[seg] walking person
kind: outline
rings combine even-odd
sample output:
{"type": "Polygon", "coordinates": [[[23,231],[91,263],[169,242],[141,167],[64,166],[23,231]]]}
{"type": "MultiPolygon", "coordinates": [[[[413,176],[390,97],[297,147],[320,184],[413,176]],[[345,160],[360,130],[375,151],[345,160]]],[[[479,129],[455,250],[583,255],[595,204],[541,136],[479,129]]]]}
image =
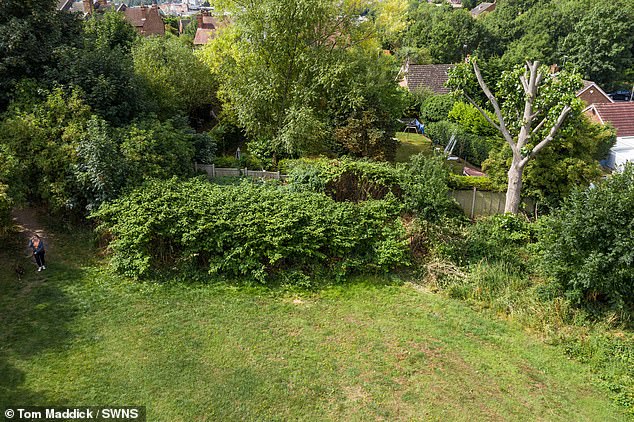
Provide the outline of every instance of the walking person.
{"type": "Polygon", "coordinates": [[[45,262],[45,249],[43,240],[35,233],[30,239],[28,247],[32,249],[36,262],[38,269],[37,271],[41,271],[46,269],[45,262]]]}

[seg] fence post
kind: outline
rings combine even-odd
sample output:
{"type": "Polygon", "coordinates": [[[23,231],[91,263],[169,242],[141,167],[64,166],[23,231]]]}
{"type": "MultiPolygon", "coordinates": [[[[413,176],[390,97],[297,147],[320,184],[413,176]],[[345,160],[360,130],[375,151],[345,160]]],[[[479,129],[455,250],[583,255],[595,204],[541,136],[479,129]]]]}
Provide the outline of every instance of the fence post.
{"type": "Polygon", "coordinates": [[[212,173],[212,177],[214,178],[216,177],[215,168],[215,164],[213,164],[211,165],[212,169],[211,167],[212,173]]]}
{"type": "Polygon", "coordinates": [[[248,176],[248,169],[246,166],[244,169],[244,175],[247,176],[248,176]]]}
{"type": "Polygon", "coordinates": [[[276,179],[279,180],[281,179],[281,175],[279,169],[276,173],[276,179]]]}
{"type": "Polygon", "coordinates": [[[476,199],[476,192],[477,190],[475,186],[473,188],[473,194],[471,211],[471,215],[470,217],[472,221],[474,218],[475,209],[476,199]]]}
{"type": "Polygon", "coordinates": [[[195,172],[199,171],[198,170],[198,163],[197,162],[193,163],[195,164],[195,172]]]}

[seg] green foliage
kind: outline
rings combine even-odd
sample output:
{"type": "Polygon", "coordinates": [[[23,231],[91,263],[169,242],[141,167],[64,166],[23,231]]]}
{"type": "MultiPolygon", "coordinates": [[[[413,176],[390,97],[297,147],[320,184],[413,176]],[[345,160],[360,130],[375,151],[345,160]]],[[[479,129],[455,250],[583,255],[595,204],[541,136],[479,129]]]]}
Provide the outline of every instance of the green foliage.
{"type": "Polygon", "coordinates": [[[454,189],[461,190],[475,188],[480,191],[502,191],[507,187],[496,183],[491,178],[483,176],[468,176],[453,174],[451,173],[449,185],[454,189]]]}
{"type": "Polygon", "coordinates": [[[445,94],[443,95],[436,95],[427,97],[422,103],[421,105],[419,117],[422,122],[426,124],[430,122],[436,122],[446,120],[449,113],[453,108],[455,100],[451,94],[445,94]]]}
{"type": "Polygon", "coordinates": [[[146,85],[150,99],[156,104],[159,116],[166,118],[178,113],[192,115],[196,110],[214,103],[215,99],[215,81],[208,67],[203,64],[193,52],[191,48],[187,46],[176,37],[168,36],[164,37],[148,37],[142,38],[132,47],[132,56],[134,64],[134,72],[146,85]]]}
{"type": "Polygon", "coordinates": [[[499,262],[514,268],[525,269],[528,262],[528,252],[526,248],[535,238],[533,225],[527,221],[525,217],[512,214],[503,214],[484,218],[479,220],[468,229],[465,253],[465,258],[468,262],[475,263],[484,260],[491,262],[499,262]]]}
{"type": "Polygon", "coordinates": [[[575,65],[585,77],[604,85],[614,87],[615,82],[633,82],[623,80],[623,72],[634,65],[634,7],[630,1],[611,1],[609,2],[597,2],[591,5],[575,23],[572,29],[563,40],[560,47],[562,55],[566,55],[571,64],[575,65]]]}
{"type": "Polygon", "coordinates": [[[173,120],[168,120],[163,122],[152,119],[147,119],[134,123],[124,129],[121,151],[123,157],[129,165],[129,171],[127,177],[139,183],[144,179],[157,178],[169,178],[173,176],[189,176],[193,171],[193,165],[194,149],[193,145],[194,137],[193,131],[181,122],[173,120]]]}
{"type": "Polygon", "coordinates": [[[320,192],[325,193],[336,201],[349,201],[358,202],[373,199],[383,199],[390,193],[399,197],[402,192],[399,186],[400,178],[397,169],[388,163],[382,163],[363,160],[355,160],[347,158],[333,160],[321,159],[316,160],[306,159],[284,162],[289,175],[289,186],[291,190],[320,192]]]}
{"type": "Polygon", "coordinates": [[[265,283],[273,275],[295,273],[305,282],[307,276],[326,271],[341,275],[356,272],[383,271],[408,264],[407,248],[403,240],[403,230],[398,218],[399,206],[392,201],[370,201],[359,205],[335,202],[321,194],[306,192],[291,192],[279,187],[246,182],[236,186],[218,186],[201,179],[183,181],[173,180],[151,183],[112,203],[104,205],[92,217],[100,220],[100,231],[112,237],[110,248],[113,253],[112,264],[117,270],[136,278],[145,277],[155,270],[206,269],[209,273],[237,277],[245,277],[265,283]]]}
{"type": "Polygon", "coordinates": [[[60,50],[56,58],[56,62],[47,73],[47,78],[52,85],[58,84],[72,89],[76,87],[81,88],[81,98],[90,107],[92,111],[111,123],[120,126],[124,125],[147,109],[146,98],[139,79],[135,75],[130,49],[139,36],[134,29],[125,19],[121,13],[111,11],[100,17],[93,17],[84,22],[83,46],[60,50]]]}
{"type": "Polygon", "coordinates": [[[55,58],[58,50],[75,43],[79,38],[79,20],[75,15],[56,11],[57,2],[53,0],[32,1],[10,0],[3,0],[0,4],[0,112],[4,111],[12,97],[13,90],[18,82],[24,78],[43,79],[45,69],[55,63],[55,58]]]}
{"type": "Polygon", "coordinates": [[[85,198],[87,210],[96,209],[103,202],[115,199],[125,185],[129,170],[127,161],[121,159],[118,142],[107,122],[94,116],[88,121],[86,129],[77,147],[77,162],[74,167],[73,172],[80,190],[85,198]]]}
{"type": "MultiPolygon", "coordinates": [[[[469,133],[480,136],[491,137],[499,136],[499,133],[496,128],[492,126],[476,107],[471,104],[460,101],[456,101],[448,115],[448,120],[452,121],[460,125],[463,129],[469,133]]],[[[487,114],[491,120],[495,122],[496,118],[494,114],[488,111],[487,114]]]]}
{"type": "MultiPolygon", "coordinates": [[[[367,10],[357,3],[342,3],[331,0],[282,1],[266,0],[245,8],[240,2],[226,1],[221,5],[231,12],[234,24],[222,30],[203,52],[204,59],[220,82],[219,97],[224,103],[223,112],[228,119],[237,123],[251,139],[267,143],[269,148],[258,148],[268,152],[273,160],[311,153],[326,153],[330,144],[334,142],[334,128],[342,128],[347,144],[355,134],[349,133],[360,126],[353,120],[362,120],[366,112],[379,118],[371,118],[372,128],[386,133],[381,138],[390,139],[394,123],[402,112],[402,93],[396,82],[396,67],[391,57],[381,54],[372,19],[360,20],[360,14],[367,10]]],[[[359,135],[366,138],[367,132],[359,135]]]]}
{"type": "Polygon", "coordinates": [[[403,203],[405,212],[414,213],[422,219],[430,221],[436,221],[448,217],[457,217],[462,215],[456,203],[450,198],[448,185],[449,173],[442,157],[425,157],[422,153],[412,157],[410,162],[394,166],[388,163],[380,163],[368,161],[357,161],[348,159],[330,160],[301,160],[286,163],[289,170],[289,185],[292,190],[305,190],[325,193],[337,201],[365,201],[369,199],[381,199],[394,195],[403,203]]]}
{"type": "Polygon", "coordinates": [[[461,218],[462,213],[458,205],[449,194],[449,170],[444,164],[444,157],[440,156],[427,157],[421,153],[411,157],[409,163],[399,164],[398,168],[401,176],[401,187],[403,191],[403,201],[406,208],[421,218],[430,221],[437,221],[449,217],[461,218]]]}
{"type": "Polygon", "coordinates": [[[416,63],[455,63],[461,61],[467,54],[471,54],[489,39],[482,25],[471,17],[468,10],[458,9],[454,10],[450,5],[431,5],[426,2],[411,2],[412,6],[408,15],[410,22],[410,26],[403,36],[403,51],[398,55],[411,57],[416,63]]]}
{"type": "Polygon", "coordinates": [[[18,171],[20,164],[9,147],[9,146],[0,143],[0,238],[11,224],[11,217],[10,212],[12,207],[16,201],[22,199],[20,197],[24,191],[24,186],[20,186],[21,182],[18,177],[18,171]]]}
{"type": "Polygon", "coordinates": [[[345,152],[354,156],[383,160],[393,160],[399,143],[394,136],[396,131],[384,129],[387,127],[394,126],[387,116],[379,116],[375,113],[371,111],[364,111],[357,115],[350,116],[347,120],[345,125],[335,130],[335,141],[341,145],[345,152]]]}
{"type": "Polygon", "coordinates": [[[606,305],[623,312],[632,311],[634,304],[634,237],[634,166],[629,165],[620,173],[613,174],[594,188],[586,189],[576,189],[560,209],[544,221],[539,243],[544,270],[556,280],[575,303],[588,306],[606,305]]]}
{"type": "Polygon", "coordinates": [[[0,123],[0,143],[7,146],[22,164],[17,170],[16,178],[25,189],[21,196],[30,200],[46,200],[54,211],[69,210],[77,206],[72,173],[73,166],[76,162],[76,151],[90,117],[90,110],[79,97],[78,92],[68,95],[59,89],[50,93],[43,102],[22,107],[17,103],[0,123]]]}

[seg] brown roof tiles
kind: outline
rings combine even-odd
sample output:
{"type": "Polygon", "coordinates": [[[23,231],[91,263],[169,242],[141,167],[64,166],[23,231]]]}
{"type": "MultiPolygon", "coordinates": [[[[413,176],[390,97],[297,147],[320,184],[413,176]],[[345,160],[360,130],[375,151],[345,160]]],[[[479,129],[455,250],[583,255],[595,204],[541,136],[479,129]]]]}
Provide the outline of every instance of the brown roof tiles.
{"type": "Polygon", "coordinates": [[[411,65],[411,64],[406,67],[405,71],[404,82],[409,91],[413,91],[418,89],[425,88],[429,89],[438,94],[445,94],[451,91],[443,85],[448,81],[448,71],[456,65],[450,64],[420,65],[411,65]]]}
{"type": "Polygon", "coordinates": [[[609,123],[617,129],[617,137],[623,137],[634,136],[634,102],[617,102],[613,103],[606,103],[594,104],[585,110],[598,118],[600,122],[605,124],[609,123]]]}

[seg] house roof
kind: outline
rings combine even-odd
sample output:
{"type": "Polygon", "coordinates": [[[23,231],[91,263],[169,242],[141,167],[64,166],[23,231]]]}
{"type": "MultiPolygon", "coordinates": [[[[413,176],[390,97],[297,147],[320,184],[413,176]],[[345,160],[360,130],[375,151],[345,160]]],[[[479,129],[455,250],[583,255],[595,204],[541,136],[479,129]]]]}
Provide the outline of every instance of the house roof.
{"type": "Polygon", "coordinates": [[[617,130],[617,137],[623,137],[634,136],[634,102],[616,102],[614,103],[602,103],[594,104],[586,108],[584,111],[592,112],[599,120],[601,123],[605,124],[610,123],[617,130]]]}
{"type": "Polygon", "coordinates": [[[214,37],[213,36],[214,29],[197,28],[195,36],[193,43],[195,45],[202,45],[207,44],[210,39],[214,37]]]}
{"type": "Polygon", "coordinates": [[[154,4],[150,7],[143,6],[139,7],[126,7],[123,11],[127,21],[133,26],[143,35],[163,35],[165,30],[163,21],[160,15],[156,4],[154,4]]]}
{"type": "Polygon", "coordinates": [[[485,2],[478,5],[470,11],[470,12],[473,17],[479,16],[481,14],[485,12],[494,10],[494,8],[495,2],[485,2]]]}
{"type": "Polygon", "coordinates": [[[436,93],[443,94],[449,93],[450,90],[444,86],[448,79],[448,71],[456,65],[450,64],[420,65],[413,65],[409,64],[404,70],[406,87],[411,91],[423,88],[427,88],[436,93]]]}
{"type": "Polygon", "coordinates": [[[579,90],[576,94],[576,97],[580,97],[583,94],[589,90],[594,89],[596,89],[601,95],[605,97],[606,101],[605,102],[613,103],[615,101],[607,95],[595,82],[587,80],[582,80],[583,84],[583,88],[579,90]]]}

